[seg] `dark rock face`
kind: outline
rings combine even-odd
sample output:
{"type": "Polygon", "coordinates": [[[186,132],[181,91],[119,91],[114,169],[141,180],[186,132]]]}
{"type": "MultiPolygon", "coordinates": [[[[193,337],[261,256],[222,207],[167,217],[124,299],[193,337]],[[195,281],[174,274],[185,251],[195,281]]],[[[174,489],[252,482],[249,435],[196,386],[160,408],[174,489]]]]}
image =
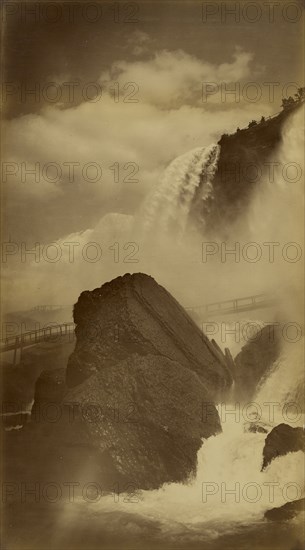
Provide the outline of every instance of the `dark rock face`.
{"type": "Polygon", "coordinates": [[[244,430],[245,432],[254,433],[268,433],[269,430],[270,432],[270,427],[265,424],[266,423],[258,422],[249,422],[244,424],[244,430]]]}
{"type": "Polygon", "coordinates": [[[232,382],[232,377],[225,359],[215,345],[211,343],[176,300],[162,287],[155,282],[153,278],[141,273],[132,275],[126,274],[92,291],[83,292],[74,308],[74,317],[77,341],[74,353],[70,357],[67,370],[67,384],[70,388],[80,383],[90,376],[134,354],[144,357],[149,354],[175,361],[197,374],[201,382],[212,398],[229,388],[232,382]]]}
{"type": "Polygon", "coordinates": [[[273,364],[279,357],[281,348],[281,336],[280,327],[272,325],[268,325],[258,332],[254,339],[250,341],[244,346],[239,354],[235,357],[236,395],[241,401],[245,401],[251,399],[255,394],[258,385],[264,377],[268,375],[273,364]]]}
{"type": "MultiPolygon", "coordinates": [[[[224,354],[203,335],[200,330],[170,294],[150,277],[143,274],[127,274],[91,292],[83,292],[74,308],[77,341],[66,370],[60,369],[43,373],[37,381],[31,423],[9,440],[14,455],[14,449],[26,448],[24,462],[33,466],[35,479],[73,480],[79,482],[99,482],[104,490],[111,491],[116,483],[125,488],[129,484],[136,489],[150,489],[159,487],[166,482],[185,481],[196,472],[197,454],[203,440],[221,431],[220,421],[213,401],[230,387],[232,379],[224,354]]],[[[31,478],[31,467],[27,466],[26,479],[31,478]]]]}
{"type": "Polygon", "coordinates": [[[224,134],[218,142],[221,147],[217,169],[213,181],[213,193],[196,207],[196,200],[194,210],[191,217],[198,220],[198,224],[204,227],[205,234],[218,232],[225,235],[228,227],[235,222],[240,213],[244,213],[250,203],[253,192],[262,177],[269,177],[267,163],[270,158],[275,152],[282,139],[282,127],[288,117],[301,107],[303,103],[297,103],[290,109],[284,110],[274,117],[247,128],[242,129],[231,135],[224,134]]]}
{"type": "MultiPolygon", "coordinates": [[[[51,371],[61,368],[65,379],[65,373],[67,361],[69,356],[73,350],[75,343],[64,337],[61,341],[53,343],[43,342],[36,346],[24,350],[21,363],[16,366],[10,365],[2,367],[1,415],[1,422],[6,429],[21,426],[28,422],[31,411],[33,400],[37,401],[42,390],[42,386],[46,384],[51,371]]],[[[51,402],[54,398],[51,394],[47,397],[51,402]]]]}
{"type": "Polygon", "coordinates": [[[30,410],[30,405],[34,398],[35,384],[37,380],[42,372],[60,368],[66,368],[68,359],[75,346],[75,341],[72,341],[72,335],[67,338],[63,338],[51,343],[43,342],[37,345],[23,350],[22,360],[19,365],[15,366],[10,364],[2,367],[2,390],[1,394],[2,402],[2,411],[17,412],[25,410],[30,410]]]}
{"type": "Polygon", "coordinates": [[[299,427],[294,428],[286,424],[282,423],[274,428],[266,437],[265,444],[263,451],[263,461],[262,470],[275,458],[286,454],[290,452],[296,452],[301,450],[305,451],[305,433],[303,428],[299,427]]]}
{"type": "Polygon", "coordinates": [[[204,387],[196,374],[175,361],[164,357],[150,354],[143,356],[132,354],[127,358],[97,372],[80,384],[68,390],[64,401],[73,402],[76,417],[101,455],[107,453],[116,472],[116,477],[135,483],[136,487],[147,488],[159,487],[164,482],[185,480],[196,471],[197,453],[204,439],[221,431],[216,410],[212,404],[209,405],[209,414],[205,415],[202,404],[208,399],[204,387]]]}
{"type": "Polygon", "coordinates": [[[278,508],[274,508],[265,512],[264,516],[267,520],[274,521],[284,521],[289,520],[296,516],[299,513],[305,511],[305,499],[300,499],[295,501],[286,503],[286,504],[278,508]]]}
{"type": "Polygon", "coordinates": [[[207,415],[203,414],[203,404],[207,405],[229,388],[232,379],[224,356],[205,336],[171,295],[152,278],[144,274],[139,273],[132,275],[127,274],[114,280],[91,292],[83,292],[74,308],[77,343],[68,363],[66,381],[68,389],[64,401],[76,403],[76,410],[84,411],[86,404],[95,405],[96,418],[94,422],[82,415],[81,421],[101,452],[107,452],[118,474],[134,480],[139,487],[155,487],[165,482],[185,480],[196,471],[197,454],[203,439],[220,431],[218,415],[213,404],[207,415]]]}
{"type": "Polygon", "coordinates": [[[43,371],[36,382],[35,387],[34,402],[31,413],[34,417],[39,417],[40,409],[44,406],[48,407],[48,404],[60,404],[64,396],[66,390],[65,379],[65,369],[55,369],[52,371],[43,371]]]}

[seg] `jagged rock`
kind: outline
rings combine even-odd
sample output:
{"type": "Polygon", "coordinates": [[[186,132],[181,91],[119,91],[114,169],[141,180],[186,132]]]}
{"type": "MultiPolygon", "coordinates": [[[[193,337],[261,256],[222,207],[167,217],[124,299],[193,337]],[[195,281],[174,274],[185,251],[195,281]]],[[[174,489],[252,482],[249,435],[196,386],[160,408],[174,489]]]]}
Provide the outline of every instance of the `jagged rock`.
{"type": "MultiPolygon", "coordinates": [[[[184,482],[196,473],[198,451],[204,439],[216,434],[222,430],[214,402],[215,397],[227,391],[233,381],[222,350],[207,339],[174,298],[150,277],[144,274],[126,275],[90,292],[83,292],[74,308],[77,340],[75,350],[70,357],[66,373],[61,369],[43,374],[37,382],[31,423],[26,425],[22,435],[10,439],[16,448],[27,446],[27,456],[22,459],[34,468],[36,479],[71,480],[84,483],[95,480],[108,492],[118,483],[123,487],[130,484],[137,489],[151,489],[159,487],[166,482],[184,482]]],[[[32,469],[27,468],[27,479],[32,469]]]]}
{"type": "Polygon", "coordinates": [[[279,358],[281,347],[281,333],[279,325],[269,325],[262,328],[253,339],[243,346],[241,351],[235,358],[235,396],[242,401],[247,401],[253,397],[257,389],[258,385],[269,372],[273,364],[279,358]]]}
{"type": "Polygon", "coordinates": [[[303,428],[299,427],[294,428],[286,424],[281,423],[270,432],[266,438],[263,453],[263,461],[262,470],[275,458],[286,454],[290,452],[296,452],[301,450],[305,451],[305,433],[303,428]]]}
{"type": "Polygon", "coordinates": [[[31,413],[33,417],[40,417],[41,409],[45,406],[49,406],[53,404],[58,404],[62,402],[66,389],[65,379],[66,375],[66,370],[61,368],[47,371],[43,371],[37,380],[35,385],[34,402],[31,413]]]}
{"type": "Polygon", "coordinates": [[[273,508],[265,512],[264,516],[267,520],[276,521],[282,521],[289,520],[296,516],[299,513],[305,511],[305,498],[290,502],[289,502],[282,506],[277,508],[273,508]]]}
{"type": "Polygon", "coordinates": [[[141,273],[126,274],[92,291],[83,292],[74,308],[74,320],[76,324],[76,347],[69,360],[67,371],[67,386],[72,387],[87,379],[91,374],[106,368],[135,353],[142,357],[148,354],[166,357],[179,363],[197,374],[203,385],[210,394],[211,398],[222,395],[231,385],[232,377],[224,357],[200,330],[176,300],[150,276],[141,273]]]}
{"type": "Polygon", "coordinates": [[[213,404],[203,419],[202,407],[229,389],[232,379],[225,358],[221,351],[207,339],[174,298],[150,276],[138,273],[133,275],[127,274],[114,280],[91,292],[83,292],[74,308],[74,320],[76,324],[76,347],[69,360],[66,380],[68,388],[65,400],[76,404],[76,409],[83,410],[87,403],[95,403],[97,414],[96,422],[90,422],[86,417],[81,420],[93,441],[97,442],[102,450],[107,452],[118,474],[134,479],[139,487],[155,487],[167,481],[183,481],[196,471],[197,454],[203,439],[220,431],[218,415],[213,404]],[[109,412],[117,409],[118,420],[109,417],[109,412]]]}
{"type": "Polygon", "coordinates": [[[218,415],[214,406],[210,403],[207,415],[202,407],[209,399],[198,375],[175,361],[166,357],[150,354],[143,356],[132,354],[126,358],[97,372],[80,384],[68,390],[64,401],[73,402],[76,417],[94,445],[98,447],[98,452],[107,453],[116,472],[116,476],[134,482],[137,488],[156,488],[165,482],[185,480],[196,471],[197,453],[202,444],[202,440],[221,431],[218,415]]]}
{"type": "Polygon", "coordinates": [[[266,424],[262,422],[249,422],[244,424],[244,430],[245,432],[256,433],[268,433],[271,429],[271,427],[266,424]]]}
{"type": "Polygon", "coordinates": [[[75,346],[75,341],[72,341],[72,334],[67,338],[59,339],[53,342],[43,342],[23,350],[21,364],[14,366],[10,364],[2,368],[2,393],[1,398],[3,411],[16,412],[30,410],[34,398],[35,384],[41,373],[44,371],[62,368],[66,368],[68,359],[75,346]]]}

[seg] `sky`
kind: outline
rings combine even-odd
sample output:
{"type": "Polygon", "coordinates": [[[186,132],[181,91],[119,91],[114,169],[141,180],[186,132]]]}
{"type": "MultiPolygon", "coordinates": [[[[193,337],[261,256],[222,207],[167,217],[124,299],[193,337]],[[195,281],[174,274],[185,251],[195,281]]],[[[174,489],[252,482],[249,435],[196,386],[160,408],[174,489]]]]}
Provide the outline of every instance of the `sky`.
{"type": "Polygon", "coordinates": [[[283,95],[293,95],[297,87],[304,85],[302,25],[304,21],[304,2],[234,2],[164,1],[80,3],[68,2],[4,3],[2,7],[4,79],[3,89],[4,109],[2,182],[5,207],[3,211],[3,241],[26,242],[29,249],[35,242],[50,243],[71,234],[95,228],[108,213],[134,214],[147,196],[158,184],[166,167],[176,157],[194,148],[216,143],[222,134],[247,125],[250,120],[279,112],[283,95]],[[236,94],[225,93],[235,88],[236,94]]]}

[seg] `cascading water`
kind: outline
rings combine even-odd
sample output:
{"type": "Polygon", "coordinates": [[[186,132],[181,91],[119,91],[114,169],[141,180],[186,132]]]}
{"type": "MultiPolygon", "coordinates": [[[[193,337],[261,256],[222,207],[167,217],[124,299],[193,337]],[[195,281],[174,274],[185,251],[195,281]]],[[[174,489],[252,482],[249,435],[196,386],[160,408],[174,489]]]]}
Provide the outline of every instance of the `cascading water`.
{"type": "Polygon", "coordinates": [[[263,410],[264,403],[268,403],[272,404],[272,423],[277,424],[284,422],[293,426],[302,426],[303,420],[304,404],[301,399],[298,399],[298,388],[303,385],[304,379],[304,342],[302,338],[301,340],[292,344],[287,344],[280,357],[276,362],[258,389],[256,397],[256,400],[263,410]],[[284,407],[290,407],[292,411],[285,413],[284,407]]]}
{"type": "MultiPolygon", "coordinates": [[[[202,543],[216,541],[219,537],[233,534],[245,526],[258,525],[262,526],[264,511],[280,506],[304,496],[304,455],[301,451],[275,458],[265,470],[261,472],[262,462],[262,453],[266,437],[266,433],[250,433],[245,430],[245,425],[252,413],[237,404],[222,404],[217,407],[222,421],[222,433],[205,441],[198,453],[197,473],[195,479],[185,484],[177,483],[165,484],[161,489],[136,493],[127,493],[119,496],[114,494],[101,498],[97,504],[92,504],[90,513],[100,515],[108,514],[110,531],[114,529],[111,520],[115,514],[133,514],[133,519],[129,518],[130,530],[142,530],[143,520],[157,522],[161,537],[170,537],[173,542],[178,541],[186,543],[202,541],[202,543]]],[[[254,400],[258,405],[264,399],[276,402],[283,398],[282,389],[283,370],[287,369],[287,363],[284,356],[282,360],[277,361],[272,375],[273,383],[273,392],[271,397],[268,388],[268,379],[254,400]]],[[[79,499],[79,513],[83,509],[84,503],[79,499]]]]}
{"type": "Polygon", "coordinates": [[[179,238],[184,234],[187,225],[189,212],[196,193],[199,191],[200,197],[203,201],[209,195],[212,189],[212,181],[215,173],[220,152],[220,146],[213,144],[208,147],[196,148],[174,159],[165,171],[164,175],[160,184],[157,188],[146,200],[140,214],[144,234],[158,230],[163,233],[170,233],[179,238]]]}

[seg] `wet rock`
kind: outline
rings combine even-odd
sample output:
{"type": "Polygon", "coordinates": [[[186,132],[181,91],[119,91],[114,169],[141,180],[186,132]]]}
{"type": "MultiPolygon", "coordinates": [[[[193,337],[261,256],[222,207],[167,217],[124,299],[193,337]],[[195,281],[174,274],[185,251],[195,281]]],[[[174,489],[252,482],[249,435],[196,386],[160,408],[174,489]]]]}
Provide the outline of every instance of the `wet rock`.
{"type": "Polygon", "coordinates": [[[273,508],[265,512],[264,516],[267,520],[274,521],[286,521],[291,519],[295,517],[299,513],[305,511],[305,498],[290,502],[289,502],[282,506],[277,508],[273,508]]]}
{"type": "Polygon", "coordinates": [[[76,346],[69,359],[67,370],[60,369],[43,374],[37,381],[31,421],[18,437],[10,439],[12,446],[26,448],[27,477],[34,475],[36,479],[71,480],[80,483],[98,482],[105,491],[111,491],[118,483],[122,488],[129,486],[136,490],[157,488],[167,482],[186,482],[196,473],[198,451],[205,439],[222,431],[214,400],[229,390],[232,378],[225,356],[220,349],[208,340],[175,299],[149,276],[142,274],[126,274],[91,292],[83,292],[74,308],[74,320],[76,324],[76,346]]]}
{"type": "Polygon", "coordinates": [[[257,389],[258,384],[268,375],[273,364],[279,357],[281,349],[281,336],[280,327],[276,325],[268,325],[260,330],[253,339],[243,346],[241,351],[235,358],[235,396],[242,401],[247,401],[253,397],[257,389]]]}
{"type": "Polygon", "coordinates": [[[34,402],[32,408],[31,415],[37,419],[41,413],[47,412],[42,409],[51,409],[53,405],[55,406],[61,403],[65,393],[66,389],[65,379],[66,375],[65,369],[53,369],[55,370],[43,371],[37,380],[35,385],[34,402]]]}
{"type": "Polygon", "coordinates": [[[91,441],[108,455],[118,475],[134,480],[138,487],[152,488],[165,482],[186,480],[196,472],[197,453],[204,439],[221,431],[217,410],[213,403],[215,398],[224,394],[232,384],[232,377],[224,354],[200,330],[176,300],[151,277],[141,273],[127,274],[114,280],[91,292],[83,292],[74,308],[77,343],[68,363],[66,382],[68,388],[64,401],[73,402],[79,418],[91,441]],[[85,409],[89,411],[92,404],[91,412],[96,411],[94,422],[82,414],[85,409]]]}
{"type": "MultiPolygon", "coordinates": [[[[197,374],[169,358],[150,354],[143,356],[132,354],[127,358],[96,373],[80,384],[69,389],[65,397],[65,401],[74,404],[75,419],[81,424],[92,444],[99,448],[98,452],[106,452],[109,457],[118,477],[131,482],[141,488],[154,488],[171,481],[184,481],[196,473],[197,453],[204,439],[221,431],[218,415],[215,406],[210,402],[205,389],[197,374]]],[[[77,433],[75,444],[79,444],[77,433]]]]}
{"type": "Polygon", "coordinates": [[[245,432],[254,433],[268,433],[271,429],[271,427],[264,423],[260,422],[249,422],[244,424],[244,430],[245,432]]]}
{"type": "Polygon", "coordinates": [[[305,451],[305,433],[303,428],[299,427],[294,428],[286,424],[283,423],[273,428],[266,438],[263,453],[263,461],[262,470],[275,458],[286,454],[290,452],[305,451]]]}

